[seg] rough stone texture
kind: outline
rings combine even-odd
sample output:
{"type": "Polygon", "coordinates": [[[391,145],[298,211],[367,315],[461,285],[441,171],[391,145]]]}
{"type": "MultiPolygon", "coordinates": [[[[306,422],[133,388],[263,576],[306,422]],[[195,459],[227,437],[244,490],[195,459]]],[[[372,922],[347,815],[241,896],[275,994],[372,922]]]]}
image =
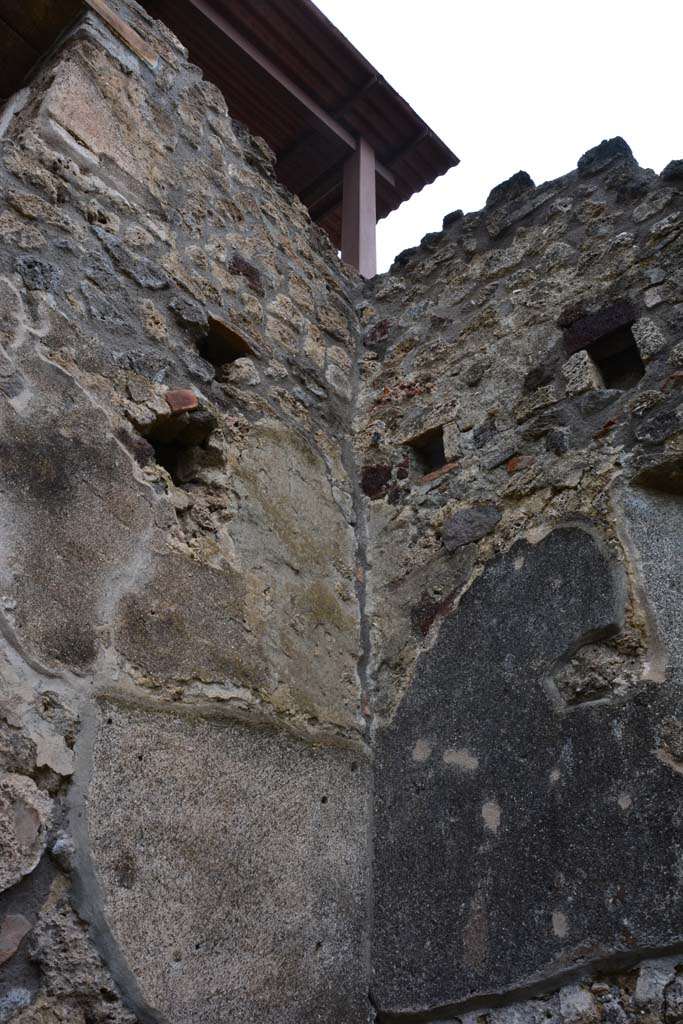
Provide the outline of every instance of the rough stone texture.
{"type": "Polygon", "coordinates": [[[566,395],[570,397],[601,387],[602,383],[599,371],[585,350],[582,350],[573,354],[562,367],[562,373],[565,383],[566,395]]]}
{"type": "Polygon", "coordinates": [[[47,795],[39,790],[30,777],[14,774],[2,774],[0,778],[0,891],[7,889],[36,867],[45,848],[50,819],[51,801],[47,795]]]}
{"type": "Polygon", "coordinates": [[[382,347],[368,344],[362,357],[356,445],[359,463],[389,466],[393,483],[367,503],[367,672],[376,727],[373,994],[380,1018],[501,1022],[658,1022],[677,1012],[676,964],[669,965],[659,1005],[634,1002],[641,960],[652,949],[676,949],[681,937],[677,829],[683,742],[681,727],[677,542],[683,486],[683,420],[680,413],[681,190],[637,166],[624,140],[611,140],[585,155],[576,172],[535,189],[522,175],[503,185],[481,213],[446,219],[443,233],[404,257],[370,286],[361,315],[368,340],[382,328],[382,347]],[[646,368],[618,388],[606,388],[585,348],[628,324],[646,368]],[[398,484],[403,441],[443,423],[458,465],[426,482],[412,471],[398,484]],[[443,536],[453,515],[493,505],[501,514],[491,531],[445,558],[443,536]],[[609,594],[609,579],[624,581],[619,615],[609,594]]]}
{"type": "Polygon", "coordinates": [[[445,523],[441,535],[442,541],[447,551],[452,552],[457,548],[476,541],[485,536],[493,530],[500,519],[500,514],[495,505],[485,505],[469,509],[464,509],[453,514],[445,523]]]}
{"type": "Polygon", "coordinates": [[[661,645],[666,647],[667,656],[677,684],[683,668],[683,621],[680,614],[680,598],[678,588],[679,573],[683,572],[683,554],[679,542],[683,525],[683,505],[680,496],[648,488],[628,488],[620,492],[619,501],[623,510],[624,524],[636,553],[639,576],[654,618],[654,629],[661,645]]]}
{"type": "Polygon", "coordinates": [[[5,160],[12,202],[27,214],[43,200],[25,187],[60,194],[60,219],[51,218],[48,251],[60,270],[60,283],[41,278],[52,289],[51,304],[36,303],[10,276],[3,279],[7,374],[13,392],[2,411],[7,489],[3,514],[3,591],[16,637],[42,666],[83,672],[113,658],[119,679],[171,696],[180,684],[187,700],[224,700],[243,690],[243,700],[301,717],[301,722],[358,730],[362,723],[355,660],[358,627],[354,590],[350,484],[337,432],[348,417],[348,400],[328,384],[326,374],[353,344],[353,318],[340,267],[295,200],[250,165],[249,142],[238,142],[221,100],[166,43],[166,75],[120,67],[118,44],[103,48],[83,29],[61,50],[44,94],[39,87],[7,133],[5,160]],[[172,315],[179,302],[192,302],[201,336],[213,321],[249,337],[263,369],[263,388],[247,394],[243,375],[217,381],[215,368],[201,357],[196,334],[172,315]],[[297,557],[282,548],[263,558],[263,532],[288,535],[293,509],[298,523],[297,557]],[[192,390],[200,409],[170,422],[166,394],[192,390]],[[312,661],[326,648],[333,656],[327,663],[337,688],[317,684],[312,661]],[[245,275],[247,248],[261,253],[261,270],[245,275]],[[243,519],[246,501],[260,538],[253,544],[243,519]],[[332,576],[321,581],[321,557],[335,566],[332,576]],[[289,673],[278,657],[284,647],[292,659],[289,673]],[[34,473],[25,475],[26,452],[31,451],[34,473]],[[272,467],[272,446],[284,457],[272,467]],[[178,167],[190,159],[194,173],[178,167]],[[55,504],[69,512],[55,518],[55,504]],[[309,522],[297,514],[310,507],[309,522]]]}
{"type": "Polygon", "coordinates": [[[667,347],[667,340],[660,327],[649,318],[643,317],[633,324],[632,331],[642,359],[646,363],[653,359],[667,347]]]}
{"type": "Polygon", "coordinates": [[[30,922],[21,914],[7,914],[3,919],[0,928],[0,965],[12,957],[17,950],[22,940],[31,928],[30,922]]]}
{"type": "Polygon", "coordinates": [[[277,183],[269,148],[230,121],[223,98],[191,67],[179,42],[131,1],[109,0],[160,55],[154,73],[87,12],[5,110],[0,168],[0,765],[5,777],[5,890],[0,893],[0,1020],[36,1024],[387,1022],[417,1010],[421,1019],[478,1024],[681,1024],[680,808],[683,768],[680,504],[683,493],[683,180],[676,160],[659,176],[638,166],[623,139],[606,140],[583,156],[575,172],[537,187],[523,171],[494,189],[481,213],[456,212],[382,276],[365,284],[344,267],[300,203],[277,183]],[[615,357],[610,373],[597,374],[597,359],[615,357]]]}
{"type": "MultiPolygon", "coordinates": [[[[248,1019],[349,1021],[367,1019],[367,749],[358,662],[359,638],[353,465],[349,446],[353,361],[359,331],[354,299],[359,286],[298,201],[277,184],[267,148],[231,123],[223,97],[187,61],[176,39],[132,2],[112,5],[160,54],[152,73],[90,12],[51,54],[8,120],[0,161],[0,678],[0,766],[5,770],[3,887],[14,885],[0,911],[27,917],[31,930],[14,953],[4,939],[0,1019],[87,1023],[158,1019],[217,1021],[248,1019]],[[169,851],[168,878],[178,880],[178,863],[206,851],[176,903],[160,901],[155,862],[123,919],[121,879],[100,840],[106,828],[118,843],[128,835],[117,779],[129,751],[121,737],[115,760],[98,761],[91,791],[86,722],[102,693],[136,704],[135,739],[147,750],[177,741],[167,754],[168,792],[159,806],[155,844],[193,835],[169,851]],[[216,746],[216,779],[207,785],[208,756],[187,718],[159,715],[162,706],[215,718],[205,741],[216,746]],[[46,887],[22,888],[48,842],[55,881],[46,887]],[[226,910],[228,856],[246,858],[232,918],[226,910]],[[45,812],[53,799],[55,833],[48,837],[45,812]],[[171,960],[176,947],[186,954],[183,968],[171,960]],[[214,854],[204,830],[217,830],[214,854]],[[82,826],[86,800],[92,833],[82,826]],[[158,944],[162,928],[174,949],[158,944]],[[185,799],[185,823],[174,817],[185,799]],[[244,797],[244,808],[222,803],[244,797]]],[[[132,820],[159,781],[134,759],[126,806],[132,820]]]]}
{"type": "Polygon", "coordinates": [[[287,1024],[335,1021],[361,1024],[367,1020],[366,926],[369,838],[367,829],[368,765],[355,750],[315,746],[284,734],[232,722],[216,723],[109,706],[103,706],[98,717],[89,800],[88,830],[95,868],[104,893],[104,913],[123,956],[134,968],[142,999],[169,1021],[258,1021],[287,1024]]]}
{"type": "Polygon", "coordinates": [[[136,1018],[121,1001],[121,994],[106,968],[92,946],[86,924],[76,916],[70,904],[70,896],[63,879],[57,879],[35,925],[32,935],[31,956],[41,971],[42,991],[35,1003],[16,1019],[23,1023],[61,1020],[83,1024],[131,1024],[136,1018]]]}

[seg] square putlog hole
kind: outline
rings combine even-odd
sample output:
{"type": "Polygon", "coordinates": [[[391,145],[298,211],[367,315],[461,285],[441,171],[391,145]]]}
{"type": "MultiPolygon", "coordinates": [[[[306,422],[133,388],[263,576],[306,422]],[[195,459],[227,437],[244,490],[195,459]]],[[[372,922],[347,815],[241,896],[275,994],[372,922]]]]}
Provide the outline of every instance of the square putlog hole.
{"type": "Polygon", "coordinates": [[[447,463],[444,447],[443,426],[441,425],[430,429],[412,438],[405,442],[406,446],[412,449],[416,462],[423,474],[427,474],[443,467],[447,463]]]}
{"type": "Polygon", "coordinates": [[[631,323],[620,327],[602,336],[587,346],[587,352],[598,368],[606,388],[618,390],[626,390],[635,386],[645,374],[645,368],[631,329],[631,323]]]}
{"type": "Polygon", "coordinates": [[[224,322],[210,317],[208,332],[199,343],[200,354],[217,369],[242,357],[255,355],[254,351],[244,338],[224,322]]]}
{"type": "Polygon", "coordinates": [[[631,327],[637,318],[637,311],[629,300],[624,300],[575,320],[564,328],[565,351],[570,355],[582,349],[586,351],[599,371],[604,385],[607,389],[626,390],[636,385],[645,373],[645,368],[631,327]]]}

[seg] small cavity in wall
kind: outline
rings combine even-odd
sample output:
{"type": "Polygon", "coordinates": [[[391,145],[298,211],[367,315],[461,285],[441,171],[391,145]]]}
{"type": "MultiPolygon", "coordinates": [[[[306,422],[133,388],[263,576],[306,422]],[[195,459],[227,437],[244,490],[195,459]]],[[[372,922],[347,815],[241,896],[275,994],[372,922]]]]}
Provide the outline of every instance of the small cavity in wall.
{"type": "Polygon", "coordinates": [[[646,370],[632,328],[637,318],[636,313],[630,302],[619,302],[598,312],[580,318],[569,325],[565,330],[565,345],[569,355],[583,350],[587,353],[605,388],[616,390],[627,390],[637,385],[646,370]]]}
{"type": "Polygon", "coordinates": [[[244,357],[254,356],[254,351],[250,344],[237,332],[227,324],[220,320],[210,317],[208,331],[200,341],[198,347],[201,355],[216,368],[219,373],[224,366],[244,357]]]}
{"type": "Polygon", "coordinates": [[[216,417],[211,411],[201,408],[197,398],[191,390],[182,389],[167,392],[165,397],[170,413],[159,414],[149,423],[137,429],[153,449],[156,462],[167,471],[176,486],[182,486],[193,479],[198,463],[204,464],[216,456],[210,449],[210,439],[217,426],[216,417]]]}
{"type": "Polygon", "coordinates": [[[446,463],[443,426],[440,425],[429,429],[411,438],[405,442],[406,446],[411,449],[416,463],[420,471],[425,475],[443,467],[446,463]]]}
{"type": "Polygon", "coordinates": [[[599,338],[588,347],[588,352],[600,372],[605,388],[624,390],[634,387],[644,375],[645,369],[632,332],[630,323],[621,327],[599,338]]]}

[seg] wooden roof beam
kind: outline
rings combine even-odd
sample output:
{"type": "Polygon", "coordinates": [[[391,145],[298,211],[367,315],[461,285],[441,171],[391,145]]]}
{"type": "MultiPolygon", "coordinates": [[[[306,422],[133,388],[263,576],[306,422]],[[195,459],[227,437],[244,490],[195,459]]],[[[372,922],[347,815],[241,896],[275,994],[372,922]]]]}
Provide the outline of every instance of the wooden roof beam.
{"type": "MultiPolygon", "coordinates": [[[[314,99],[294,82],[240,32],[235,28],[221,12],[217,11],[209,0],[190,0],[191,5],[208,20],[235,46],[303,106],[312,117],[317,121],[320,128],[342,142],[351,154],[355,153],[358,143],[355,137],[348,131],[314,99]]],[[[376,172],[394,188],[395,178],[392,172],[380,163],[376,163],[376,172]]]]}
{"type": "MultiPolygon", "coordinates": [[[[278,167],[283,173],[287,174],[287,164],[290,160],[295,162],[305,156],[308,148],[315,137],[315,132],[308,131],[277,156],[278,167]]],[[[379,75],[375,73],[365,81],[363,85],[348,97],[330,113],[336,119],[344,116],[360,98],[364,97],[380,80],[379,75]]]]}
{"type": "MultiPolygon", "coordinates": [[[[337,194],[337,206],[341,201],[341,195],[344,170],[346,158],[321,174],[318,178],[299,193],[299,198],[309,210],[313,219],[317,220],[320,216],[319,207],[329,201],[330,195],[337,194]]],[[[330,207],[326,206],[322,215],[329,212],[330,207]]]]}

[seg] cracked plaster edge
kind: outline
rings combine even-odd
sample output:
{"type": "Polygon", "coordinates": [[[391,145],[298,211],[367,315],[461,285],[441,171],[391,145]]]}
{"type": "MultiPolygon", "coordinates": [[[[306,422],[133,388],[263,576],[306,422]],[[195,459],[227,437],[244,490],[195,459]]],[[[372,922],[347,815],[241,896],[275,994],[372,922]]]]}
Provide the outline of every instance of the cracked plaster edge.
{"type": "Polygon", "coordinates": [[[683,940],[662,946],[645,946],[630,950],[618,950],[597,955],[560,970],[552,968],[531,976],[519,985],[499,992],[494,991],[479,993],[459,1002],[426,1008],[402,1011],[382,1009],[381,1004],[373,997],[374,1003],[377,1007],[377,1021],[382,1024],[455,1024],[455,1019],[471,1011],[488,1011],[515,1006],[529,999],[551,996],[566,985],[592,979],[595,975],[617,973],[633,969],[649,961],[675,957],[683,958],[683,940]]]}
{"type": "MultiPolygon", "coordinates": [[[[494,561],[508,554],[518,544],[525,543],[531,547],[536,546],[553,533],[565,529],[579,529],[592,537],[614,569],[621,570],[619,583],[625,613],[632,598],[642,599],[642,605],[653,619],[647,618],[648,637],[656,634],[654,619],[642,585],[640,590],[636,589],[626,556],[627,547],[623,542],[615,519],[613,526],[614,532],[621,545],[623,557],[619,563],[609,545],[610,537],[597,521],[572,514],[558,521],[546,519],[522,530],[512,537],[505,546],[483,561],[475,563],[468,577],[459,590],[453,595],[446,613],[438,618],[418,647],[396,693],[396,700],[388,713],[373,716],[372,731],[373,739],[379,729],[387,729],[392,725],[401,706],[412,686],[418,665],[431,651],[435,645],[443,625],[450,617],[456,614],[463,599],[494,561]]],[[[544,689],[554,710],[560,713],[571,712],[587,704],[593,705],[603,703],[614,706],[625,701],[613,699],[585,702],[575,707],[560,706],[544,684],[544,689]]],[[[381,667],[372,662],[372,637],[370,633],[367,672],[370,677],[381,667]]],[[[569,654],[566,661],[585,643],[592,640],[581,640],[569,654]]],[[[624,700],[629,701],[634,694],[629,694],[624,700]]],[[[649,675],[643,682],[652,681],[649,675]]],[[[373,689],[369,684],[369,690],[372,695],[373,689]]],[[[556,670],[554,665],[549,675],[556,670]]],[[[651,677],[660,682],[659,677],[651,677]]]]}
{"type": "Polygon", "coordinates": [[[81,708],[81,725],[75,748],[75,770],[67,797],[67,804],[70,829],[75,845],[72,867],[72,902],[77,913],[89,925],[89,937],[118,987],[124,1004],[145,1024],[163,1024],[163,1017],[146,1002],[134,974],[115,939],[104,911],[104,900],[89,842],[88,829],[88,791],[93,772],[95,743],[97,728],[97,715],[95,703],[90,702],[81,708]]]}
{"type": "MultiPolygon", "coordinates": [[[[123,693],[119,690],[101,688],[91,699],[84,701],[80,709],[81,725],[75,748],[75,767],[66,799],[69,825],[75,848],[72,864],[72,902],[77,913],[88,925],[90,939],[121,993],[122,1001],[139,1019],[142,1024],[165,1024],[165,1018],[146,1001],[138,981],[116,939],[106,916],[104,898],[90,844],[88,824],[88,794],[94,768],[94,754],[98,724],[98,708],[107,703],[148,714],[207,721],[216,726],[232,722],[277,733],[287,732],[293,740],[315,745],[342,747],[366,756],[370,772],[372,768],[372,753],[362,739],[331,736],[312,736],[294,730],[281,721],[263,717],[257,720],[253,715],[236,713],[234,709],[222,709],[216,715],[216,709],[205,704],[192,707],[161,705],[155,701],[123,693]]],[[[368,937],[366,957],[370,966],[371,945],[368,937]]],[[[372,845],[368,843],[368,856],[372,857],[372,845]]]]}
{"type": "Polygon", "coordinates": [[[643,682],[664,683],[671,663],[669,652],[658,625],[655,610],[649,597],[645,580],[646,576],[641,556],[629,524],[629,520],[624,501],[626,493],[639,490],[635,484],[617,480],[609,490],[614,513],[612,526],[623,551],[623,560],[627,578],[627,583],[634,605],[640,609],[646,633],[647,647],[645,655],[645,669],[643,682]]]}

